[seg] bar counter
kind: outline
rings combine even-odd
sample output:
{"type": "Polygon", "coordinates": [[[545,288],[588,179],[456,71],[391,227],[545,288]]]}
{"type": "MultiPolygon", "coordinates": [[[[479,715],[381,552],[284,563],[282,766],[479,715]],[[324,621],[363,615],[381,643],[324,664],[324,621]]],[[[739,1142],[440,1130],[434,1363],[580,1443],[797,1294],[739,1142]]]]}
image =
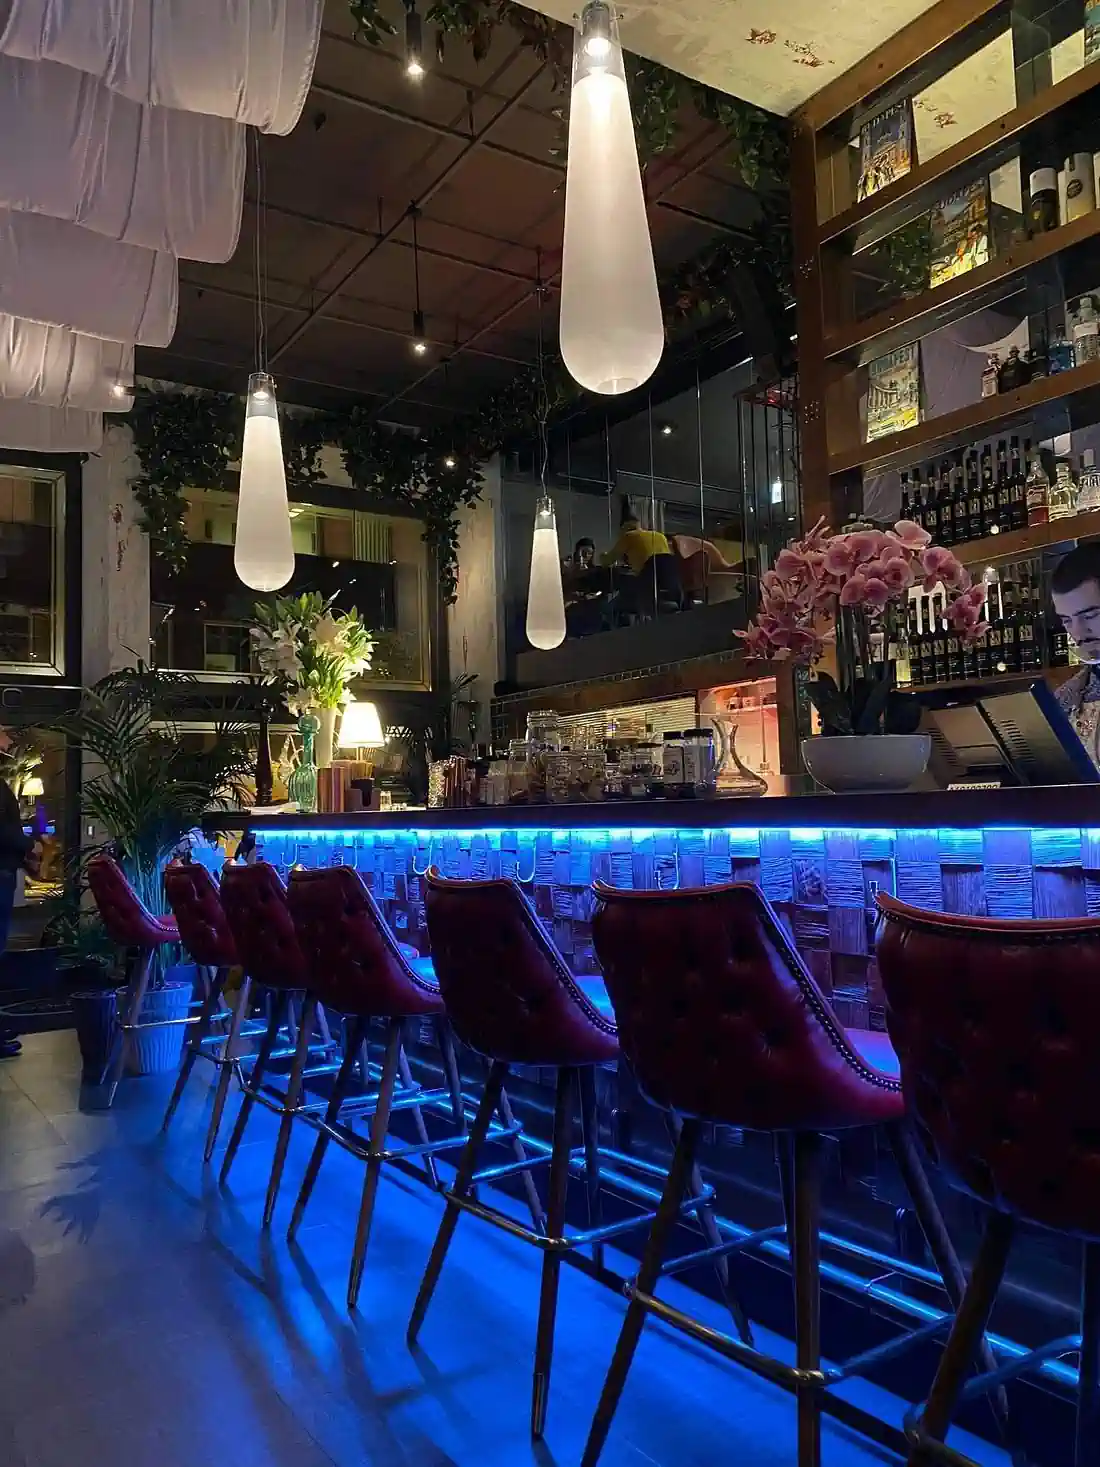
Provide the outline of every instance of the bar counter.
{"type": "Polygon", "coordinates": [[[884,1028],[884,1006],[874,958],[875,896],[880,889],[926,909],[1006,917],[1077,916],[1100,911],[1100,785],[925,793],[836,795],[522,806],[334,815],[211,815],[210,829],[254,832],[262,855],[285,874],[295,866],[350,864],[363,871],[400,939],[429,954],[421,878],[430,864],[455,878],[514,877],[524,885],[561,951],[579,976],[599,972],[591,939],[592,880],[645,889],[672,889],[739,880],[758,882],[787,927],[809,968],[850,1027],[884,1028]]]}

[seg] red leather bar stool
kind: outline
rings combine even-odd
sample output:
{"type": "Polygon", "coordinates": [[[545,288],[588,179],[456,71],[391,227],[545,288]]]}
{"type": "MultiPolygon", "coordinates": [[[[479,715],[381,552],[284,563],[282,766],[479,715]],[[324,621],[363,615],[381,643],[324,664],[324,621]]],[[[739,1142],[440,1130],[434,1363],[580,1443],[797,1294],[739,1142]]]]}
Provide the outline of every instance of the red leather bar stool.
{"type": "Polygon", "coordinates": [[[272,997],[267,1024],[256,1059],[245,1084],[241,1106],[221,1168],[220,1182],[226,1184],[253,1110],[257,1102],[281,1117],[265,1202],[263,1224],[269,1227],[278,1197],[293,1121],[303,1108],[305,1080],[334,1071],[332,1063],[309,1066],[313,1035],[318,1019],[318,998],[309,988],[310,975],[288,906],[286,889],[276,869],[266,862],[247,865],[229,863],[223,868],[221,898],[238,956],[253,983],[269,990],[272,997]],[[281,1028],[292,1021],[293,1002],[301,996],[302,1005],[292,1063],[285,1091],[264,1082],[275,1058],[281,1028]]]}
{"type": "Polygon", "coordinates": [[[986,1205],[985,1231],[927,1402],[910,1420],[911,1464],[938,1461],[969,1465],[971,1460],[943,1443],[956,1407],[1059,1355],[1077,1354],[1079,1371],[1074,1467],[1095,1467],[1100,1461],[1100,1085],[1100,918],[1006,920],[919,911],[880,893],[879,968],[886,993],[888,1027],[900,1061],[903,1090],[922,1140],[951,1183],[986,1205]],[[1018,1223],[1030,1223],[1083,1241],[1080,1332],[967,1380],[1002,1281],[1018,1223]]]}
{"type": "MultiPolygon", "coordinates": [[[[542,1249],[542,1271],[532,1395],[532,1433],[543,1434],[547,1410],[561,1261],[582,1264],[581,1248],[592,1248],[594,1269],[606,1281],[614,1277],[602,1268],[602,1244],[654,1220],[652,1209],[605,1226],[600,1223],[601,1155],[594,1074],[596,1067],[616,1063],[620,1051],[614,1022],[601,1005],[601,986],[588,979],[582,989],[545,932],[521,889],[513,881],[448,881],[431,868],[426,874],[426,907],[433,962],[449,1018],[459,1039],[490,1062],[488,1078],[413,1311],[407,1338],[415,1343],[435,1289],[461,1212],[469,1212],[542,1249]],[[507,1128],[512,1114],[505,1108],[503,1086],[511,1068],[518,1065],[557,1069],[552,1145],[539,1151],[528,1138],[514,1163],[478,1170],[479,1153],[497,1107],[507,1128]],[[532,1215],[531,1229],[476,1197],[475,1188],[518,1173],[525,1174],[532,1215]],[[585,1180],[589,1227],[572,1233],[566,1230],[567,1187],[571,1173],[585,1180]],[[545,1210],[531,1179],[532,1167],[550,1165],[545,1210]],[[572,1144],[578,1095],[580,1100],[583,1146],[575,1155],[572,1144]]],[[[706,1234],[712,1190],[685,1199],[682,1211],[694,1213],[706,1234]]],[[[730,1290],[726,1300],[747,1333],[747,1320],[730,1290]]]]}
{"type": "Polygon", "coordinates": [[[166,868],[164,876],[165,894],[176,921],[180,940],[196,963],[207,970],[208,988],[197,1023],[188,1036],[177,1081],[164,1117],[162,1129],[167,1132],[198,1058],[210,1061],[218,1072],[212,1112],[205,1144],[204,1161],[209,1162],[216,1144],[242,1029],[248,1010],[250,979],[244,974],[231,1011],[223,1003],[229,971],[240,963],[217,886],[209,872],[199,863],[174,862],[166,868]],[[230,1020],[229,1034],[217,1033],[215,1025],[230,1020]],[[212,1053],[207,1047],[212,1036],[219,1047],[212,1053]]]}
{"type": "Polygon", "coordinates": [[[136,893],[116,860],[106,853],[92,858],[87,867],[88,883],[108,935],[113,942],[130,951],[129,975],[122,1001],[120,1018],[122,1038],[112,1069],[111,1082],[116,1085],[122,1074],[132,1034],[140,1028],[163,1027],[180,1023],[193,1023],[194,1019],[139,1022],[139,1016],[151,978],[158,951],[165,943],[178,941],[178,932],[174,918],[157,916],[149,911],[136,893]]]}
{"type": "MultiPolygon", "coordinates": [[[[888,1428],[847,1401],[828,1402],[827,1389],[877,1361],[899,1354],[934,1330],[906,1331],[870,1353],[832,1367],[822,1366],[820,1335],[820,1175],[823,1134],[857,1127],[887,1127],[926,1237],[952,1292],[958,1293],[962,1274],[913,1150],[902,1133],[904,1105],[888,1040],[881,1036],[846,1030],[800,958],[791,939],[757,886],[737,884],[671,892],[625,891],[597,883],[593,936],[616,1017],[623,1056],[648,1100],[677,1118],[679,1137],[664,1192],[635,1279],[628,1288],[629,1306],[584,1453],[582,1467],[594,1467],[604,1446],[647,1315],[651,1314],[796,1394],[799,1467],[820,1467],[822,1406],[881,1441],[888,1428]],[[710,1328],[655,1295],[659,1279],[681,1267],[664,1255],[707,1122],[775,1134],[795,1294],[796,1363],[794,1367],[710,1328]]],[[[730,1252],[751,1250],[776,1230],[725,1243],[730,1252]]]]}
{"type": "Polygon", "coordinates": [[[414,1172],[439,1191],[434,1157],[466,1145],[465,1109],[454,1046],[431,965],[409,946],[396,941],[363,878],[354,868],[342,867],[293,871],[289,888],[289,904],[307,966],[310,989],[328,1009],[344,1016],[349,1023],[344,1059],[324,1117],[316,1122],[319,1132],[288,1231],[295,1237],[331,1140],[366,1162],[366,1172],[349,1279],[348,1307],[353,1310],[358,1302],[382,1164],[422,1162],[423,1171],[414,1172]],[[439,1048],[446,1088],[429,1091],[414,1083],[403,1044],[410,1020],[430,1022],[439,1048]],[[374,1020],[385,1024],[384,1056],[377,1085],[358,1096],[350,1096],[357,1057],[362,1054],[374,1020]],[[420,1139],[414,1144],[389,1143],[387,1138],[393,1113],[410,1110],[420,1139]],[[453,1134],[430,1141],[423,1112],[445,1108],[453,1125],[453,1134]],[[352,1129],[356,1116],[371,1119],[367,1142],[352,1129]]]}

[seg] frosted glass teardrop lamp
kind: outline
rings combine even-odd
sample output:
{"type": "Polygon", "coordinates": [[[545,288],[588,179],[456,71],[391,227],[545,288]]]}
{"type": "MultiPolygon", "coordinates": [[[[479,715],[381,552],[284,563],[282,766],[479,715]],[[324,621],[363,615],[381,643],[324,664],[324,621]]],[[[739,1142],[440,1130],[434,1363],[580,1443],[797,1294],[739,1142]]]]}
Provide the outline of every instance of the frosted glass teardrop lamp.
{"type": "Polygon", "coordinates": [[[619,395],[640,386],[654,374],[664,349],[664,327],[616,14],[604,0],[592,0],[583,8],[575,40],[569,124],[565,219],[561,287],[560,349],[568,371],[583,388],[605,395],[619,395]]]}
{"type": "Polygon", "coordinates": [[[548,650],[559,646],[565,639],[566,625],[561,566],[553,501],[548,497],[541,497],[537,504],[533,538],[526,625],[527,639],[534,648],[548,650]]]}
{"type": "Polygon", "coordinates": [[[240,475],[239,497],[233,562],[237,576],[246,586],[261,592],[275,591],[286,585],[293,575],[295,562],[275,390],[272,378],[266,373],[254,373],[249,380],[240,475]]]}

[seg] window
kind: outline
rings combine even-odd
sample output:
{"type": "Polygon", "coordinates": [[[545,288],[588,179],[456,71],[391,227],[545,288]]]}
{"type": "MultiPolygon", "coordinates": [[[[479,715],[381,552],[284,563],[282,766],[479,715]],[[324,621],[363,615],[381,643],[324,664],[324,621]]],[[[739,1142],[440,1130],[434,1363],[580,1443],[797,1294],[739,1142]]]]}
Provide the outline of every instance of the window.
{"type": "MultiPolygon", "coordinates": [[[[296,566],[287,594],[315,590],[327,597],[335,594],[339,608],[356,608],[376,636],[376,667],[363,683],[421,689],[430,687],[427,552],[420,520],[325,504],[293,502],[290,507],[296,566]]],[[[227,491],[188,490],[187,530],[192,546],[187,569],[174,579],[156,559],[151,569],[152,623],[159,665],[221,677],[238,677],[251,670],[248,633],[257,596],[237,580],[231,561],[238,499],[227,491]]]]}
{"type": "Polygon", "coordinates": [[[65,482],[64,473],[0,464],[0,668],[7,672],[64,674],[64,579],[62,565],[65,482]]]}

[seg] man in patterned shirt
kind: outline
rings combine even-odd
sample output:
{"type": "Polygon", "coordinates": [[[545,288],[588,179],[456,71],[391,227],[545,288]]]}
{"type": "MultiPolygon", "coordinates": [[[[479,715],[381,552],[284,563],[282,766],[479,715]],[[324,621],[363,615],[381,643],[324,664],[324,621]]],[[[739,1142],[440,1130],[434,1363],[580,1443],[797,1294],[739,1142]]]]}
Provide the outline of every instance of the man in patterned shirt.
{"type": "Polygon", "coordinates": [[[1085,665],[1057,691],[1057,698],[1096,765],[1100,769],[1100,541],[1081,543],[1063,558],[1053,573],[1051,587],[1054,608],[1085,665]]]}

